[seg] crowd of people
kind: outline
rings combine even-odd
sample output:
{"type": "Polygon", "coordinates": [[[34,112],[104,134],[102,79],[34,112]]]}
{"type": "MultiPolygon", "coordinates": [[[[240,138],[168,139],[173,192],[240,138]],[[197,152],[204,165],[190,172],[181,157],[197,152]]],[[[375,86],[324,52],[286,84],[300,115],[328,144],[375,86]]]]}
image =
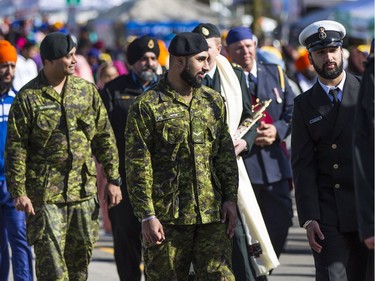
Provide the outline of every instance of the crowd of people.
{"type": "Polygon", "coordinates": [[[140,263],[144,260],[146,280],[226,280],[263,281],[278,266],[292,222],[293,214],[291,191],[295,190],[299,224],[304,227],[314,258],[317,280],[373,280],[374,231],[373,226],[373,144],[374,112],[373,49],[366,45],[344,46],[345,28],[336,21],[318,21],[306,27],[299,36],[300,47],[263,45],[248,26],[235,26],[224,32],[212,23],[200,23],[190,32],[176,33],[169,45],[149,35],[134,38],[117,50],[105,47],[105,42],[91,39],[85,27],[76,38],[60,25],[43,24],[36,30],[26,21],[14,26],[1,26],[0,54],[1,132],[0,145],[0,280],[7,280],[9,271],[8,241],[13,253],[14,280],[33,280],[31,246],[35,253],[35,274],[39,280],[86,280],[93,247],[98,237],[100,215],[103,230],[113,235],[115,260],[120,280],[140,281],[141,276],[140,263]],[[252,120],[259,109],[262,118],[252,120]]]}

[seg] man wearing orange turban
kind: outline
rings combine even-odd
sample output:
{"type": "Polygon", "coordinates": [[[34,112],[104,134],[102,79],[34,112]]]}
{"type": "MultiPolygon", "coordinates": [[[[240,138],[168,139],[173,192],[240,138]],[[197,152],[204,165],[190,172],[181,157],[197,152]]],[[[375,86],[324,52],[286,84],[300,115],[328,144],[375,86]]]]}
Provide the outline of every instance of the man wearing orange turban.
{"type": "Polygon", "coordinates": [[[310,64],[309,55],[307,50],[304,50],[300,55],[298,59],[295,62],[295,79],[297,83],[300,88],[301,92],[304,92],[311,88],[315,83],[317,78],[316,73],[313,66],[310,64]]]}
{"type": "Polygon", "coordinates": [[[13,81],[15,71],[15,67],[17,60],[17,53],[15,47],[11,45],[11,43],[6,40],[0,40],[0,63],[1,67],[0,74],[0,91],[1,95],[8,92],[10,90],[12,81],[13,81]]]}
{"type": "Polygon", "coordinates": [[[11,197],[7,189],[4,171],[4,155],[7,127],[8,116],[9,110],[15,96],[15,92],[12,86],[12,82],[14,77],[17,58],[17,53],[15,48],[7,40],[0,40],[0,108],[3,110],[0,110],[0,281],[8,280],[10,264],[9,248],[8,241],[12,251],[12,264],[14,280],[33,280],[33,269],[31,248],[27,245],[26,238],[26,234],[25,213],[16,210],[11,197]]]}

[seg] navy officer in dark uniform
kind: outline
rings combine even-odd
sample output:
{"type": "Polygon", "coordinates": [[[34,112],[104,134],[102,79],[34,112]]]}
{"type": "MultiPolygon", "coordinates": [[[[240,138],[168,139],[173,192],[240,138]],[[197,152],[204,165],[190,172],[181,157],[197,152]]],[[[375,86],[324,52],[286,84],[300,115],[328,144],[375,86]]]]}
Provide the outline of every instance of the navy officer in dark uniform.
{"type": "MultiPolygon", "coordinates": [[[[102,95],[103,101],[106,106],[116,139],[119,154],[120,164],[119,168],[122,180],[126,178],[124,165],[125,157],[125,142],[124,133],[128,110],[134,99],[136,97],[157,83],[158,79],[157,70],[159,66],[158,61],[159,52],[158,41],[146,35],[138,38],[129,44],[126,55],[130,70],[129,74],[120,76],[106,84],[103,90],[102,95]]],[[[115,259],[120,280],[133,281],[139,281],[141,277],[140,262],[141,264],[141,243],[140,239],[141,229],[141,224],[134,215],[133,210],[130,204],[125,179],[122,183],[121,189],[124,195],[121,203],[117,207],[109,209],[109,217],[111,221],[114,244],[115,259]]]]}
{"type": "Polygon", "coordinates": [[[324,20],[316,22],[306,27],[299,36],[300,44],[306,46],[309,53],[309,59],[318,75],[318,80],[311,89],[295,98],[294,111],[292,121],[292,163],[295,186],[296,200],[300,226],[306,228],[310,246],[313,250],[316,272],[316,280],[344,281],[342,280],[357,281],[365,280],[366,264],[369,251],[359,240],[356,212],[353,171],[352,137],[354,128],[354,114],[360,86],[360,79],[343,70],[343,39],[346,33],[344,26],[337,22],[324,20]]]}
{"type": "Polygon", "coordinates": [[[292,224],[293,211],[289,185],[292,177],[291,167],[284,141],[291,131],[291,122],[294,94],[282,69],[275,64],[263,63],[258,62],[256,58],[257,43],[250,29],[242,26],[231,29],[228,33],[226,40],[228,53],[232,61],[241,65],[245,72],[250,93],[254,102],[259,101],[272,100],[265,113],[265,118],[261,120],[257,130],[256,138],[248,156],[243,158],[256,196],[276,254],[279,257],[283,249],[287,236],[289,228],[292,224]]]}

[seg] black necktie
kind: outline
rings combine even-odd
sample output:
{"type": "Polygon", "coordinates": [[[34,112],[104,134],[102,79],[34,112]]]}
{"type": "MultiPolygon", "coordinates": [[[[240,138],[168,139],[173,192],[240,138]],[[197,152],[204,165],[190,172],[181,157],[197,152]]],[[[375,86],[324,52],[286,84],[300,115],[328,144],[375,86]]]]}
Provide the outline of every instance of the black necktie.
{"type": "Polygon", "coordinates": [[[205,85],[211,88],[213,88],[213,82],[211,77],[207,74],[207,76],[206,74],[203,80],[203,85],[205,85]]]}
{"type": "Polygon", "coordinates": [[[338,94],[339,90],[338,88],[334,88],[329,90],[329,94],[333,97],[333,103],[334,107],[338,110],[340,105],[340,100],[338,98],[338,94]]]}
{"type": "Polygon", "coordinates": [[[256,78],[255,77],[252,73],[249,73],[248,77],[249,81],[249,89],[251,94],[255,96],[256,96],[257,90],[256,78]]]}

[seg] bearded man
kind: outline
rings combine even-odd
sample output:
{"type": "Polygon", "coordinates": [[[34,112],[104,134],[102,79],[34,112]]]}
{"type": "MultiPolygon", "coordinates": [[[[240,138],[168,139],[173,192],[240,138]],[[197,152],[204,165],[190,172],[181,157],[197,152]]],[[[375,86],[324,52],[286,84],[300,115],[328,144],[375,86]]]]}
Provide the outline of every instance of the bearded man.
{"type": "Polygon", "coordinates": [[[125,131],[126,147],[125,163],[129,195],[136,217],[141,221],[146,280],[187,280],[191,263],[193,264],[197,280],[234,280],[231,262],[232,252],[232,241],[237,219],[237,207],[238,171],[234,148],[226,120],[225,102],[220,94],[210,88],[202,85],[202,80],[209,67],[208,45],[204,37],[199,33],[184,32],[175,36],[169,47],[170,59],[169,63],[170,67],[166,75],[155,87],[136,98],[130,109],[125,131]]]}
{"type": "MultiPolygon", "coordinates": [[[[130,72],[126,75],[122,75],[107,83],[104,88],[102,94],[103,101],[106,106],[111,124],[113,128],[117,143],[120,161],[120,173],[122,178],[125,179],[125,143],[124,132],[129,108],[136,97],[156,84],[159,78],[157,74],[157,70],[159,66],[158,59],[160,51],[156,40],[147,36],[143,36],[136,39],[129,44],[126,54],[128,65],[130,65],[130,72]]],[[[141,242],[139,238],[141,231],[141,224],[134,215],[132,207],[129,202],[129,198],[125,181],[123,181],[121,188],[124,195],[124,200],[115,208],[108,210],[111,223],[114,243],[114,251],[115,259],[120,280],[133,281],[139,281],[141,277],[140,265],[142,256],[141,251],[141,242]]]]}
{"type": "Polygon", "coordinates": [[[337,22],[325,20],[312,23],[303,30],[299,37],[300,44],[306,47],[309,53],[309,59],[319,78],[312,88],[295,98],[295,103],[292,121],[292,164],[295,186],[295,192],[298,215],[300,225],[306,229],[306,234],[314,257],[317,281],[329,280],[334,281],[346,280],[350,281],[365,280],[366,270],[366,263],[369,256],[369,252],[359,238],[354,187],[352,141],[354,126],[354,115],[360,87],[359,78],[343,70],[343,41],[346,31],[343,25],[337,22]]]}

